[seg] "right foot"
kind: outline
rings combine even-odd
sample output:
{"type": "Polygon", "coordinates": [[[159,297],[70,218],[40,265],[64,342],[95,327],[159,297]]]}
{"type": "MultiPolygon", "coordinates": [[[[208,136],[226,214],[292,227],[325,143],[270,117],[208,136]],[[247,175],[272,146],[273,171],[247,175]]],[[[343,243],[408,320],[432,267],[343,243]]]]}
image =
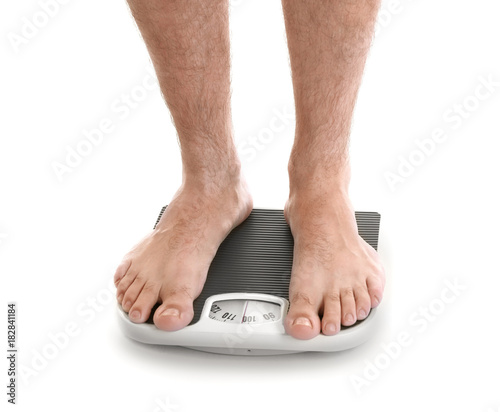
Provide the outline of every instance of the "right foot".
{"type": "Polygon", "coordinates": [[[209,267],[220,244],[232,229],[244,221],[252,211],[252,201],[245,182],[239,172],[234,176],[216,179],[212,176],[209,183],[196,180],[189,183],[184,182],[166,209],[156,228],[131,250],[124,258],[114,274],[118,301],[133,323],[143,323],[149,318],[152,308],[158,302],[162,303],[155,311],[153,321],[158,328],[169,331],[179,330],[189,324],[194,316],[192,301],[202,292],[209,267]]]}

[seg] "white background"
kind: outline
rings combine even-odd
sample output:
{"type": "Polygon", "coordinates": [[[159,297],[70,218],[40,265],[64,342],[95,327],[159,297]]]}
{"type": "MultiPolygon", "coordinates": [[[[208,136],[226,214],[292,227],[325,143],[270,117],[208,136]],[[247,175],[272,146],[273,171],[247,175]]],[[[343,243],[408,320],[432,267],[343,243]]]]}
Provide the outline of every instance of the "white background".
{"type": "MultiPolygon", "coordinates": [[[[482,78],[500,82],[500,5],[497,0],[403,0],[383,3],[376,39],[368,61],[354,119],[351,149],[353,172],[351,195],[356,209],[379,211],[382,215],[380,251],[388,272],[386,295],[380,310],[382,325],[374,339],[356,349],[340,354],[303,354],[267,358],[229,357],[176,348],[147,347],[126,339],[117,327],[111,277],[123,254],[150,230],[162,205],[167,204],[180,182],[181,168],[175,133],[158,89],[149,91],[133,110],[124,118],[111,108],[148,78],[149,57],[124,0],[70,0],[44,22],[38,0],[1,3],[0,242],[0,265],[3,320],[7,301],[18,302],[19,366],[33,373],[18,382],[18,410],[86,411],[90,410],[163,411],[166,398],[174,411],[257,410],[407,410],[498,411],[500,407],[499,382],[499,218],[498,179],[500,84],[496,84],[489,95],[480,87],[481,101],[474,96],[482,78]],[[110,119],[114,128],[77,165],[59,179],[53,168],[54,162],[64,163],[68,152],[85,140],[84,132],[98,127],[102,119],[110,119]],[[447,137],[430,154],[418,157],[416,140],[429,139],[436,128],[444,129],[447,137]],[[399,163],[413,156],[419,164],[391,189],[386,173],[398,173],[399,163]],[[35,17],[43,27],[16,48],[12,39],[35,17]],[[383,349],[404,332],[412,342],[389,359],[383,349]],[[451,303],[439,299],[447,280],[463,285],[451,303]],[[465,103],[468,110],[461,122],[443,117],[465,103]],[[70,324],[79,333],[65,341],[60,336],[70,324]],[[62,348],[51,352],[51,336],[59,336],[62,348]],[[426,320],[418,311],[428,307],[433,320],[426,320]],[[360,389],[352,382],[353,377],[367,379],[360,389]],[[53,358],[42,362],[44,352],[53,358]],[[93,310],[88,299],[97,299],[93,310]]],[[[233,104],[236,138],[241,145],[253,136],[263,136],[277,110],[294,107],[281,7],[277,0],[234,0],[231,21],[233,48],[233,104]]],[[[243,156],[244,167],[257,207],[282,208],[287,197],[287,160],[293,137],[292,121],[253,157],[243,156]]],[[[7,364],[0,380],[6,394],[7,364]]]]}

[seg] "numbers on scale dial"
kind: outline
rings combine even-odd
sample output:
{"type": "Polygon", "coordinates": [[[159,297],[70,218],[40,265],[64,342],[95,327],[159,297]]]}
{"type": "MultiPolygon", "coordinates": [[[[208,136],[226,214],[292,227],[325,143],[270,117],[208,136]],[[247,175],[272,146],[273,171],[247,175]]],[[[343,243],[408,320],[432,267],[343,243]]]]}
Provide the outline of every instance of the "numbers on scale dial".
{"type": "Polygon", "coordinates": [[[221,311],[221,308],[215,303],[213,303],[211,308],[211,312],[215,314],[216,313],[221,311]]]}
{"type": "Polygon", "coordinates": [[[232,321],[236,318],[236,314],[232,314],[232,313],[225,312],[222,316],[225,322],[227,320],[232,321]]]}
{"type": "MultiPolygon", "coordinates": [[[[242,323],[252,323],[261,322],[261,320],[259,320],[257,316],[243,316],[241,324],[242,323]]],[[[274,321],[276,318],[275,314],[271,312],[267,312],[269,313],[262,313],[262,316],[265,321],[274,321]]]]}
{"type": "Polygon", "coordinates": [[[211,319],[223,322],[253,324],[272,322],[280,319],[280,305],[273,302],[239,299],[234,299],[232,300],[223,300],[215,302],[212,304],[209,316],[211,319]]]}

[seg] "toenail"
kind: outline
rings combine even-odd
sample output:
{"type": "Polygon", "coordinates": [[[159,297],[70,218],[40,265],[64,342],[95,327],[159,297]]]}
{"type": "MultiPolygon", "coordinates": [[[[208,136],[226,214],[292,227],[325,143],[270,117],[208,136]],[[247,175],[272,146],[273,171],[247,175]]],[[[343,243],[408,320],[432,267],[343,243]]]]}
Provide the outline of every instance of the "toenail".
{"type": "Polygon", "coordinates": [[[175,316],[179,317],[180,315],[180,313],[178,309],[174,308],[168,308],[162,312],[160,316],[175,316]]]}
{"type": "Polygon", "coordinates": [[[120,302],[121,302],[121,301],[123,298],[123,294],[121,294],[117,297],[117,301],[120,302]]]}
{"type": "Polygon", "coordinates": [[[354,318],[352,314],[347,314],[345,317],[346,322],[350,322],[354,321],[354,318]]]}
{"type": "Polygon", "coordinates": [[[133,304],[129,301],[128,301],[123,305],[124,308],[128,308],[133,304]]]}
{"type": "Polygon", "coordinates": [[[359,317],[362,318],[366,317],[366,313],[362,308],[359,312],[359,317]]]}
{"type": "Polygon", "coordinates": [[[132,320],[139,320],[141,316],[140,312],[138,310],[134,310],[129,316],[132,320]]]}
{"type": "Polygon", "coordinates": [[[325,328],[325,332],[329,333],[333,333],[332,334],[336,332],[336,328],[337,329],[335,325],[330,323],[331,324],[327,324],[325,328]]]}
{"type": "Polygon", "coordinates": [[[375,305],[376,303],[377,305],[380,301],[378,297],[376,296],[374,296],[375,305]]]}
{"type": "Polygon", "coordinates": [[[302,325],[310,327],[312,327],[310,320],[304,317],[300,317],[294,320],[293,325],[302,325]]]}

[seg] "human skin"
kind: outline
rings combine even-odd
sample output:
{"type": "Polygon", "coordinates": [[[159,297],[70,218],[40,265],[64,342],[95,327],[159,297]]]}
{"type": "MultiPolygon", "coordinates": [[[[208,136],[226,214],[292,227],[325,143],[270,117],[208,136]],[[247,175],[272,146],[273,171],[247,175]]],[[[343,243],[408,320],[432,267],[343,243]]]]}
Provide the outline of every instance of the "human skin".
{"type": "MultiPolygon", "coordinates": [[[[126,255],[115,274],[118,301],[134,323],[145,322],[157,302],[162,303],[153,316],[156,327],[166,330],[177,330],[187,325],[193,317],[192,303],[202,290],[210,264],[220,244],[229,232],[249,215],[253,202],[243,177],[233,138],[230,102],[230,70],[228,0],[205,1],[201,0],[129,0],[129,4],[152,59],[164,97],[178,133],[183,167],[182,183],[157,226],[126,255]]],[[[309,339],[321,333],[331,335],[365,317],[382,299],[385,277],[378,254],[358,235],[354,212],[348,194],[350,174],[348,143],[353,111],[371,41],[379,1],[330,1],[282,0],[293,79],[296,115],[295,139],[289,163],[290,193],[285,206],[285,214],[294,238],[294,257],[290,286],[290,308],[284,324],[287,333],[299,339],[309,339]]]]}
{"type": "Polygon", "coordinates": [[[290,193],[284,212],[294,238],[294,257],[290,287],[290,308],[285,321],[285,329],[292,336],[307,340],[321,332],[327,335],[337,334],[341,325],[349,326],[366,317],[371,309],[380,303],[385,283],[384,269],[376,252],[358,234],[354,211],[348,195],[350,172],[348,145],[352,116],[366,60],[371,44],[376,16],[380,5],[378,0],[342,0],[317,2],[309,0],[282,0],[292,73],[296,115],[295,139],[289,163],[290,193]]]}

